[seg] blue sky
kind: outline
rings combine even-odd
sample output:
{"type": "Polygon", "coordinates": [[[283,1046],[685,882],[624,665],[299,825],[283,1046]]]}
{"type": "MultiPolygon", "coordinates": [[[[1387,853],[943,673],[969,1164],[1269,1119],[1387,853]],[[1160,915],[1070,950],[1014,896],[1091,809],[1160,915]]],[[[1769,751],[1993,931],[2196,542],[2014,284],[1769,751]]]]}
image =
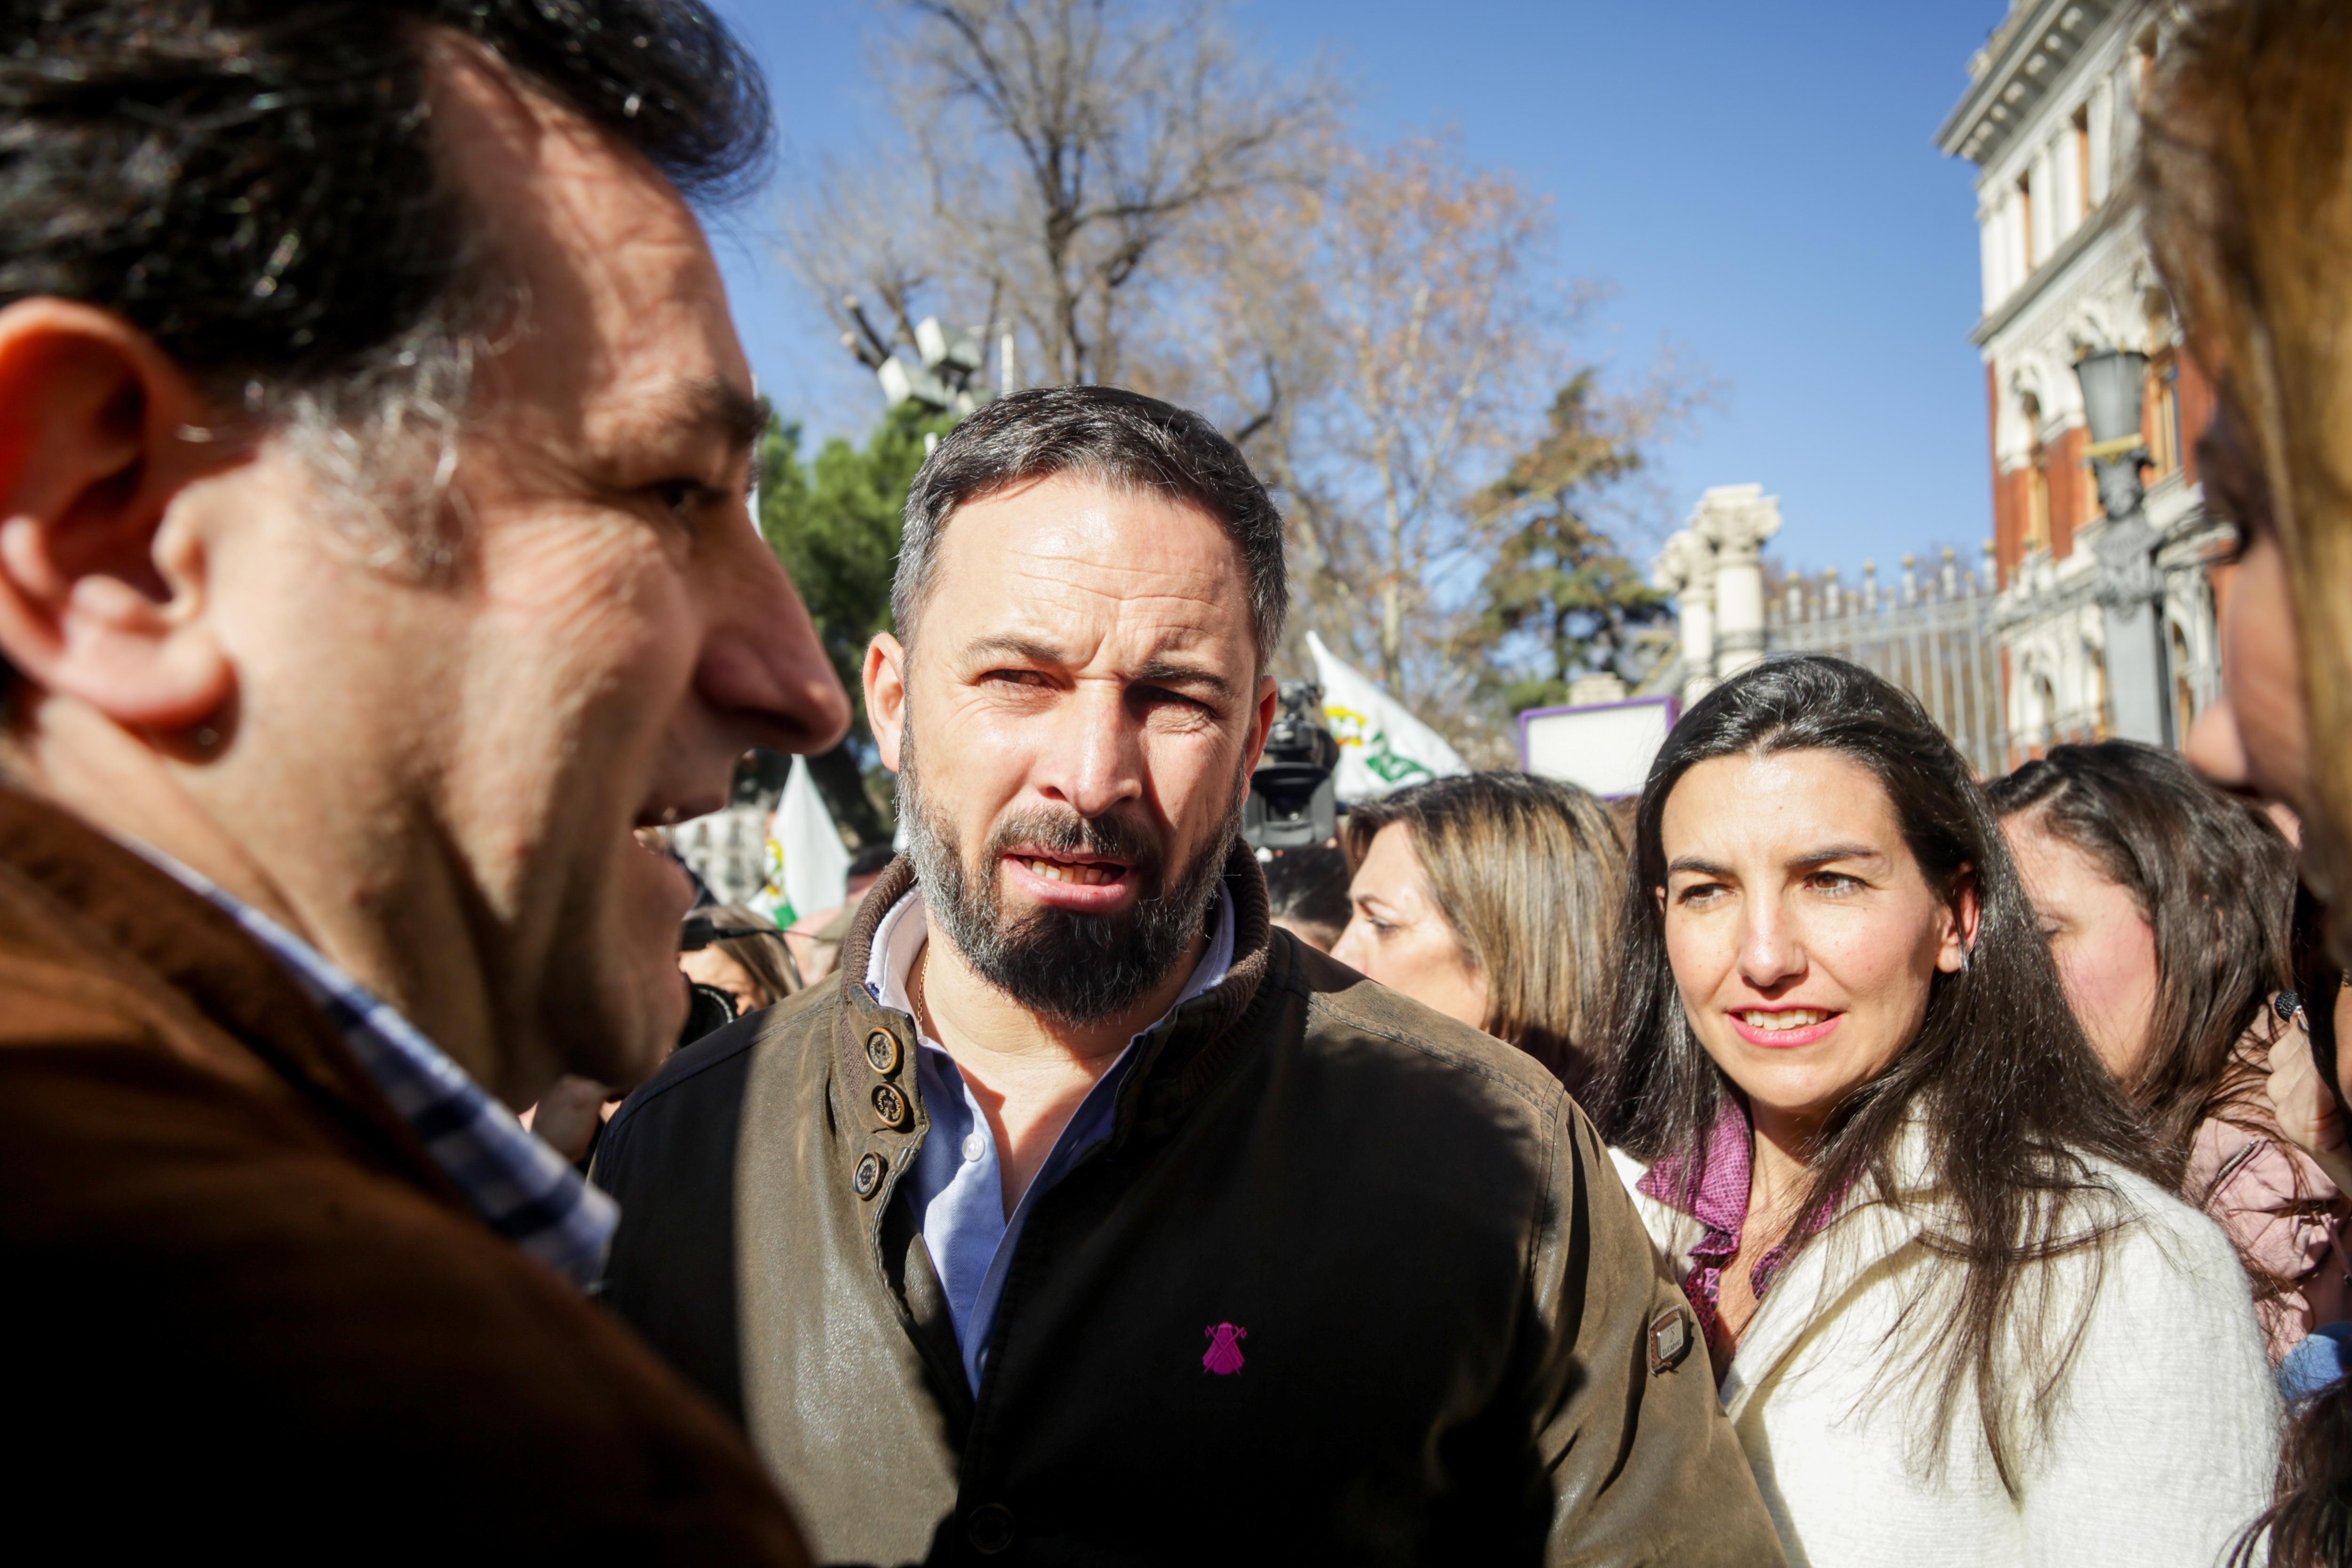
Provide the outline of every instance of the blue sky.
{"type": "MultiPolygon", "coordinates": [[[[1636,375],[1668,339],[1726,386],[1720,404],[1668,450],[1661,477],[1677,517],[1711,484],[1759,481],[1783,501],[1777,555],[1795,565],[1857,567],[1948,542],[1969,552],[1990,531],[1983,369],[1967,337],[1979,301],[1970,168],[1937,152],[1931,134],[1966,86],[1965,60],[2005,11],[2003,0],[1692,0],[1677,5],[1585,0],[1244,0],[1236,18],[1279,59],[1328,53],[1359,91],[1362,128],[1375,137],[1451,127],[1475,161],[1507,166],[1554,199],[1562,271],[1610,284],[1613,294],[1578,343],[1584,356],[1636,375]]],[[[765,391],[815,434],[862,432],[879,412],[879,396],[773,255],[777,196],[769,194],[719,222],[715,235],[744,339],[765,391]]],[[[826,149],[851,147],[881,121],[861,42],[877,0],[714,0],[771,71],[783,133],[779,187],[826,149]]]]}

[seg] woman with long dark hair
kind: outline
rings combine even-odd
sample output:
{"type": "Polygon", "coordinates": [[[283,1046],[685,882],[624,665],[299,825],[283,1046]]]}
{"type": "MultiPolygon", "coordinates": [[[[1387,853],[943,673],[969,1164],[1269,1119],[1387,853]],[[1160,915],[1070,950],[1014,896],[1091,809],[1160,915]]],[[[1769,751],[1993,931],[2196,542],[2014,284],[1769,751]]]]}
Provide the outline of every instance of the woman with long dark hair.
{"type": "Polygon", "coordinates": [[[2057,746],[1989,787],[2073,1007],[2099,1057],[2148,1125],[2162,1179],[2223,1226],[2247,1267],[2274,1363],[2319,1325],[2352,1317],[2352,1264],[2339,1189],[2320,1165],[2283,1137],[2265,1098],[2273,1047],[2293,1028],[2271,1003],[2295,987],[2290,948],[2296,872],[2292,846],[2263,810],[2200,781],[2179,753],[2127,741],[2057,746]]]}
{"type": "Polygon", "coordinates": [[[2220,1231],[2165,1189],[2139,1123],[2077,1027],[1990,807],[1958,754],[1907,694],[1843,660],[1775,659],[1731,677],[1685,715],[1654,763],[1635,819],[1610,1109],[1629,1182],[1706,1331],[1726,1404],[1793,1560],[1812,1563],[2211,1563],[2263,1503],[2278,1408],[2241,1269],[2220,1231]]]}

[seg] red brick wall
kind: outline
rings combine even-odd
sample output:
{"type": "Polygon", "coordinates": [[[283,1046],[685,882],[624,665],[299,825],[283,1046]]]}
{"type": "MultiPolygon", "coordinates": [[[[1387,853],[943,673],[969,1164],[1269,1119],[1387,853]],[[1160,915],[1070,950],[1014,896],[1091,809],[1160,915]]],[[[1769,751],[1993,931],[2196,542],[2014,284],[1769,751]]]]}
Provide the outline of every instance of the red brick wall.
{"type": "Polygon", "coordinates": [[[2189,355],[2184,353],[2178,356],[2178,372],[2175,390],[2181,434],[2184,477],[2188,483],[2200,483],[2196,457],[2197,443],[2208,428],[2216,412],[2216,398],[2210,384],[2189,355]]]}
{"type": "Polygon", "coordinates": [[[2053,558],[2063,559],[2071,553],[2074,533],[2091,520],[2092,510],[2084,453],[2087,441],[2086,430],[2079,426],[2066,429],[2056,444],[2044,448],[2044,463],[2049,499],[2051,547],[2053,558]]]}
{"type": "Polygon", "coordinates": [[[1992,499],[1993,531],[1997,573],[2000,584],[2007,585],[2021,553],[2024,520],[2022,492],[2014,482],[2020,476],[2001,474],[1996,447],[2000,393],[1996,367],[1990,363],[1985,367],[1988,405],[1988,454],[1992,499]]]}

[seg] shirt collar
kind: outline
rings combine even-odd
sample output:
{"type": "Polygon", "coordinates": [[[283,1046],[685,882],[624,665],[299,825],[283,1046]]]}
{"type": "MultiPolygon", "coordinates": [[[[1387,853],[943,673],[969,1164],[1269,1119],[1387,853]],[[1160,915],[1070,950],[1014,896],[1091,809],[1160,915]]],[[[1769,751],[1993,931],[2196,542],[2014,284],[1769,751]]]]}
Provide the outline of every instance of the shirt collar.
{"type": "Polygon", "coordinates": [[[1690,1214],[1712,1231],[1737,1238],[1741,1233],[1749,1202],[1751,1180],[1751,1130],[1748,1115],[1738,1096],[1727,1092],[1706,1148],[1696,1165],[1685,1154],[1669,1154],[1656,1161],[1637,1184],[1637,1190],[1660,1202],[1690,1214]]]}
{"type": "Polygon", "coordinates": [[[325,1012],[362,1067],[488,1225],[584,1289],[599,1279],[620,1211],[612,1197],[594,1187],[400,1014],[297,936],[195,871],[152,847],[126,839],[129,847],[230,915],[287,970],[301,989],[325,1012]]]}

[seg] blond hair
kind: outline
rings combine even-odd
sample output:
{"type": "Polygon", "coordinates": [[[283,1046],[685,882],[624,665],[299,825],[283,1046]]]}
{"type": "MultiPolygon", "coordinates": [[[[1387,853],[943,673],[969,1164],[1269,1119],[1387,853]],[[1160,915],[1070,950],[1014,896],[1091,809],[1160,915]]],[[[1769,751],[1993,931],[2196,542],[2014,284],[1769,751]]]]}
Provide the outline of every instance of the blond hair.
{"type": "Polygon", "coordinates": [[[2202,6],[2175,37],[2150,85],[2140,175],[2152,250],[2200,361],[2220,391],[2222,414],[2202,447],[2209,497],[2244,527],[2274,527],[2291,562],[2312,737],[2312,789],[2324,820],[2307,825],[2341,917],[2352,843],[2352,10],[2336,0],[2263,0],[2261,4],[2202,6]]]}
{"type": "MultiPolygon", "coordinates": [[[[2340,0],[2243,0],[2200,8],[2176,38],[2150,92],[2141,181],[2153,250],[2197,353],[2221,394],[2221,416],[2201,447],[2208,495],[2243,529],[2274,529],[2291,568],[2310,742],[2308,787],[2319,811],[2304,818],[2306,874],[2329,904],[2330,942],[2340,963],[2352,957],[2352,10],[2340,0]]],[[[2234,1568],[2261,1560],[2284,1568],[2343,1563],[2352,1534],[2352,1387],[2340,1384],[2307,1402],[2287,1434],[2275,1501],[2244,1531],[2228,1559],[2234,1568]]]]}
{"type": "Polygon", "coordinates": [[[1404,824],[1438,908],[1486,981],[1486,1030],[1539,1059],[1575,1093],[1592,1079],[1609,1014],[1608,984],[1626,862],[1622,838],[1605,805],[1577,786],[1522,773],[1496,771],[1432,781],[1352,808],[1342,825],[1350,868],[1360,863],[1381,828],[1404,824]]]}

